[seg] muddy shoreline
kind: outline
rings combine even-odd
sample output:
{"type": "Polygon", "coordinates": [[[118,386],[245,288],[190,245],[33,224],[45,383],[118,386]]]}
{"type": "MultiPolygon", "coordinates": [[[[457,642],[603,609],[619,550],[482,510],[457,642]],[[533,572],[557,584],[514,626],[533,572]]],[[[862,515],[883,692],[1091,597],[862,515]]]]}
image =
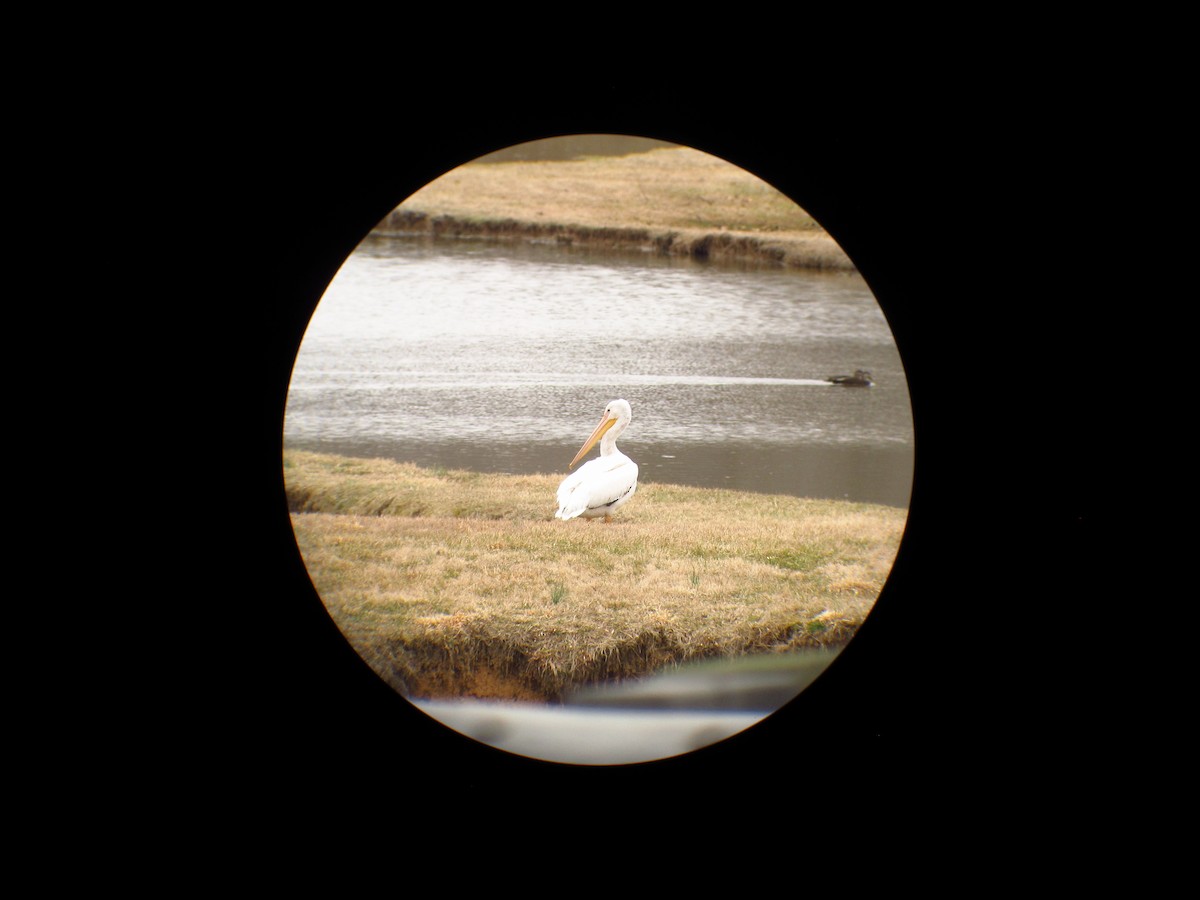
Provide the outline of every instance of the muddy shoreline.
{"type": "Polygon", "coordinates": [[[742,232],[582,226],[560,223],[540,223],[509,219],[478,219],[400,208],[393,211],[372,230],[373,236],[436,239],[471,239],[504,242],[534,242],[611,251],[652,253],[661,256],[685,257],[700,261],[785,268],[853,272],[856,267],[831,237],[822,233],[802,236],[768,236],[742,232]]]}

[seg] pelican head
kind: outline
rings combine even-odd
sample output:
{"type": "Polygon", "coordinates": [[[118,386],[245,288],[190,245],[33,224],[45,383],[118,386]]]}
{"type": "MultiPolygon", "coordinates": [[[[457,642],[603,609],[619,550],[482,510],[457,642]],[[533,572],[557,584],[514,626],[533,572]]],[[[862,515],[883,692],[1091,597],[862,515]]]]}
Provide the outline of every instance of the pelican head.
{"type": "Polygon", "coordinates": [[[631,421],[631,406],[625,399],[616,399],[609,402],[599,423],[567,468],[571,468],[583,458],[601,438],[606,438],[601,451],[603,456],[613,451],[617,437],[631,421]]]}

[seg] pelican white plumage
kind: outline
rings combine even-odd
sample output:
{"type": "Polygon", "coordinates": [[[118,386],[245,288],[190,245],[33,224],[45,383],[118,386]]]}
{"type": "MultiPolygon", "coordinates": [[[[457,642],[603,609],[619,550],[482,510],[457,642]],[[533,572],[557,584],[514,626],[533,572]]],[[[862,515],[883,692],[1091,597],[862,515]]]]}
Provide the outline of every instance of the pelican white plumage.
{"type": "Polygon", "coordinates": [[[600,456],[588,462],[564,480],[557,491],[558,509],[554,517],[565,520],[581,517],[590,519],[602,517],[609,522],[613,513],[629,501],[637,487],[638,465],[616,448],[616,440],[632,420],[630,404],[623,399],[616,399],[607,404],[601,420],[570,464],[570,469],[599,441],[601,446],[600,456]]]}

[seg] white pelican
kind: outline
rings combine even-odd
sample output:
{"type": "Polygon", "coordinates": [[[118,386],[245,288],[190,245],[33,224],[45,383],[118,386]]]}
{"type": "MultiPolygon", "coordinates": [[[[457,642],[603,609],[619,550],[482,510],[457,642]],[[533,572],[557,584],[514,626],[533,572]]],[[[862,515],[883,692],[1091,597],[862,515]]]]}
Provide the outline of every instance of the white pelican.
{"type": "Polygon", "coordinates": [[[600,456],[588,462],[564,480],[557,491],[558,509],[554,517],[565,520],[580,517],[592,519],[603,516],[606,522],[611,521],[611,515],[632,497],[637,487],[638,465],[616,448],[616,439],[631,421],[631,407],[625,399],[615,399],[606,406],[602,419],[570,464],[571,469],[599,440],[601,445],[600,456]]]}

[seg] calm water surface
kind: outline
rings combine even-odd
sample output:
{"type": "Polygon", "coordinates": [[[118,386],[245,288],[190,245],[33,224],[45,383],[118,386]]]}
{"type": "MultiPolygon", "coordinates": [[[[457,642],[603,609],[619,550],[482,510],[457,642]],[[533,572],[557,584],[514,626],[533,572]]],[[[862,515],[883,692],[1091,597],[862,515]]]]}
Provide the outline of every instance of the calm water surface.
{"type": "Polygon", "coordinates": [[[733,268],[640,255],[612,255],[555,246],[501,245],[372,237],[351,256],[332,282],[313,316],[294,367],[285,420],[286,447],[492,472],[562,474],[610,399],[622,396],[632,404],[633,421],[619,444],[640,466],[641,479],[908,506],[913,462],[912,416],[903,368],[886,320],[864,281],[857,275],[733,268]],[[869,369],[877,385],[868,389],[833,387],[823,378],[869,369]]]}

